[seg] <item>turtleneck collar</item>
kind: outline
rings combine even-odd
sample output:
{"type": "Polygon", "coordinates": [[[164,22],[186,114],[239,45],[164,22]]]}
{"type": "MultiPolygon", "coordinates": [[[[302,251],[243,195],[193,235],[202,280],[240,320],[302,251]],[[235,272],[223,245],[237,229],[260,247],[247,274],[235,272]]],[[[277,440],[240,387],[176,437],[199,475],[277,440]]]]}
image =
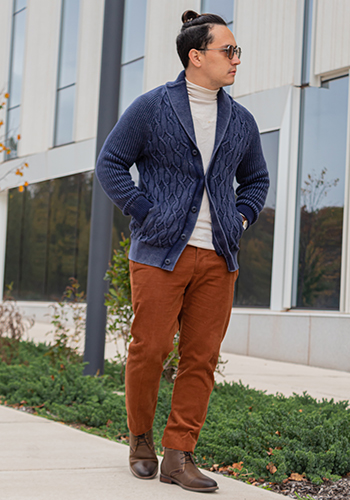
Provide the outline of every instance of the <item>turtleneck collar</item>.
{"type": "Polygon", "coordinates": [[[193,83],[186,79],[186,84],[189,97],[200,100],[209,102],[216,101],[217,99],[217,95],[220,89],[213,90],[209,89],[203,87],[193,83]]]}

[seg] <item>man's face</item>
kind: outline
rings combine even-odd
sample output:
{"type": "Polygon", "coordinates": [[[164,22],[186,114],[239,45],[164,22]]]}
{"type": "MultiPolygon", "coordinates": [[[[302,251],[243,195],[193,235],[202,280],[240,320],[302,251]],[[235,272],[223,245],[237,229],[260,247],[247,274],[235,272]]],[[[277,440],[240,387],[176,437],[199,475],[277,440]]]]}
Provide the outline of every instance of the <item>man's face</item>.
{"type": "MultiPolygon", "coordinates": [[[[235,52],[233,59],[229,59],[225,51],[217,50],[206,50],[204,51],[200,51],[201,70],[201,76],[207,83],[207,88],[217,89],[224,86],[234,84],[237,67],[240,63],[236,53],[235,52]]],[[[232,32],[225,26],[221,25],[214,25],[211,31],[211,35],[213,36],[213,40],[207,47],[207,49],[224,49],[229,45],[237,46],[236,42],[232,32]]]]}

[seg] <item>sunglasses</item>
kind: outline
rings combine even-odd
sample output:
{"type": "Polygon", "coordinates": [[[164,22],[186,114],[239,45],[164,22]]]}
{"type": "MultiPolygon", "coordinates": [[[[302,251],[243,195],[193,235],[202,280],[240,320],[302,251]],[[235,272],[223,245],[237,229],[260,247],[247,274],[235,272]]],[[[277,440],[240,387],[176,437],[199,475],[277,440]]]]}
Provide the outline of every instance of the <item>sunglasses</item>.
{"type": "Polygon", "coordinates": [[[197,50],[204,51],[217,50],[221,51],[226,52],[227,57],[231,60],[233,59],[235,53],[237,55],[238,59],[240,59],[242,51],[243,50],[239,47],[234,47],[233,45],[229,45],[225,48],[212,48],[208,49],[208,48],[203,49],[199,49],[197,50]]]}

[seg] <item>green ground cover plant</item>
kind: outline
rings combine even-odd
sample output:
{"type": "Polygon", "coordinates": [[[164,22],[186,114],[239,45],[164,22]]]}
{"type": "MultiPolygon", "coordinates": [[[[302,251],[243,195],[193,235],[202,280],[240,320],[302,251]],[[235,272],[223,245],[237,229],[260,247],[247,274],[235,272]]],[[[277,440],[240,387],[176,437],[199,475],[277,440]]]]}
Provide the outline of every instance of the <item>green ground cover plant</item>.
{"type": "MultiPolygon", "coordinates": [[[[315,483],[321,484],[325,478],[336,480],[350,472],[350,411],[348,402],[316,401],[307,394],[287,398],[282,395],[269,395],[238,383],[226,383],[216,385],[211,396],[206,423],[203,428],[195,452],[197,463],[204,468],[220,471],[250,482],[261,480],[279,483],[293,475],[302,475],[315,483]]],[[[24,409],[45,417],[60,421],[113,440],[126,441],[128,433],[126,419],[124,388],[120,381],[120,367],[115,363],[106,362],[105,375],[98,377],[83,376],[83,362],[79,356],[67,356],[66,351],[57,351],[57,356],[52,356],[50,346],[17,340],[11,347],[12,353],[0,358],[0,403],[24,409]]],[[[161,437],[170,410],[172,386],[163,378],[161,385],[154,427],[154,432],[157,450],[161,453],[161,437]]]]}

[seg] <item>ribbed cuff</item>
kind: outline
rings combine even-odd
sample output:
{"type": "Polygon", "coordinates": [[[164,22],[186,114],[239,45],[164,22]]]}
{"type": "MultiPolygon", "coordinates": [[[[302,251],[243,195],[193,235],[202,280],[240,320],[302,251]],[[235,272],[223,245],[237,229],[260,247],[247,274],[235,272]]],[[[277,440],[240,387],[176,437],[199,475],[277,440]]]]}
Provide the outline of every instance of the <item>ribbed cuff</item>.
{"type": "Polygon", "coordinates": [[[128,208],[128,211],[131,216],[141,225],[146,217],[150,209],[153,205],[152,204],[145,196],[141,195],[140,196],[136,198],[128,208]]]}
{"type": "Polygon", "coordinates": [[[237,210],[247,218],[248,222],[248,227],[251,225],[255,217],[254,211],[249,206],[241,204],[242,205],[237,205],[237,210]]]}

